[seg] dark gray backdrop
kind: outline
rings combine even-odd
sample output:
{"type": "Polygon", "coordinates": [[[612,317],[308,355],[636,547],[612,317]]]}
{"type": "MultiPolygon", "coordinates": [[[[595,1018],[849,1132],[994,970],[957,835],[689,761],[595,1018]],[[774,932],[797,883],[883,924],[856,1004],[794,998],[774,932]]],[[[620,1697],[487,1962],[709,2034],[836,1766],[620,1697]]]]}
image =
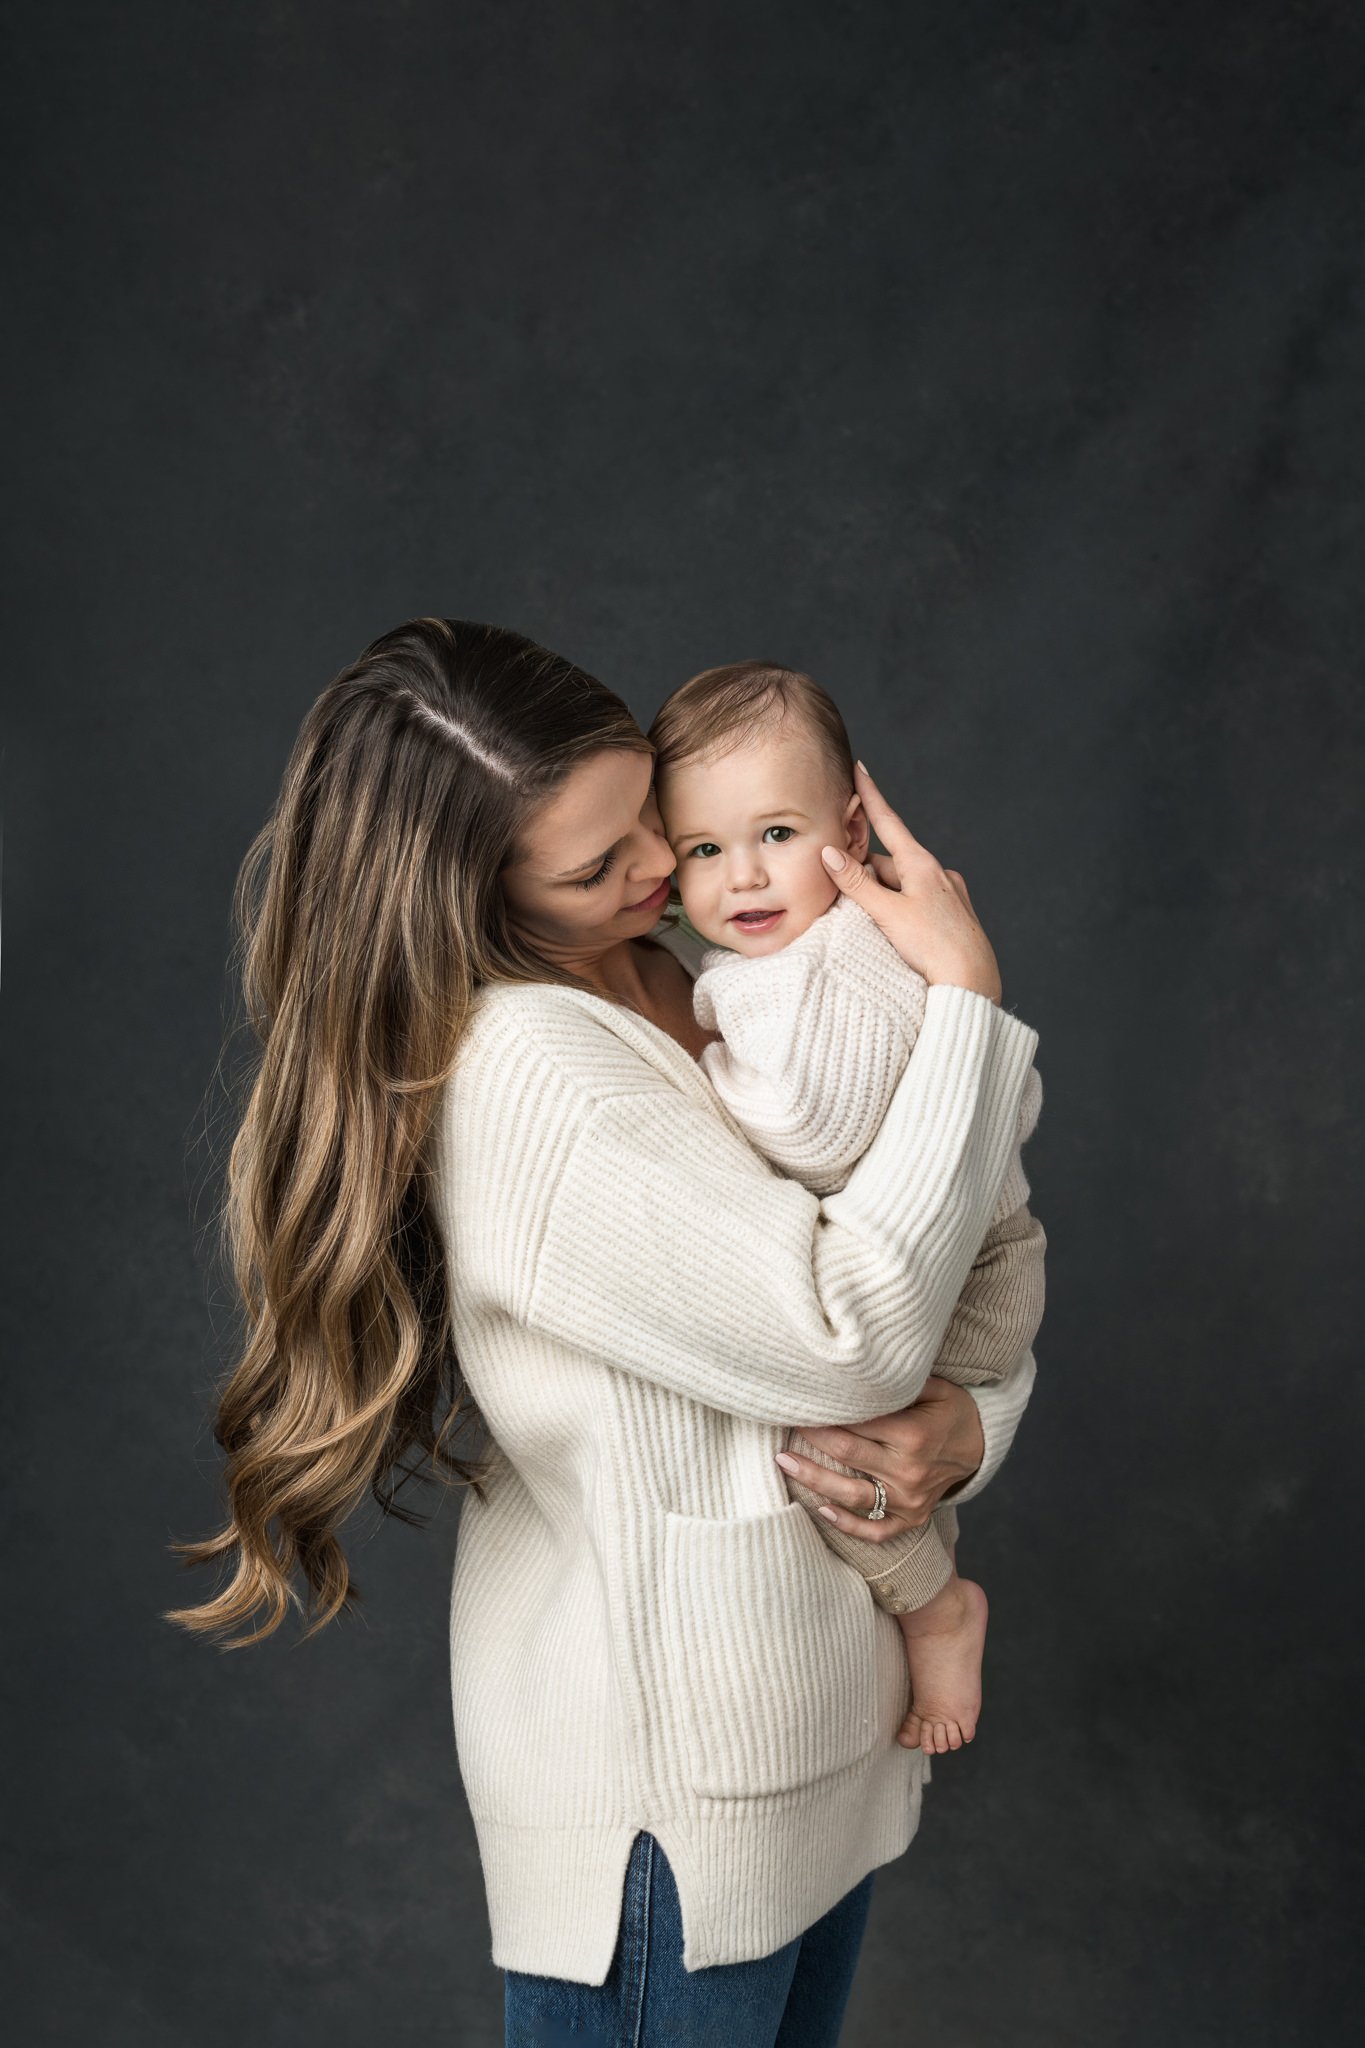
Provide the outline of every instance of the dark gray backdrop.
{"type": "Polygon", "coordinates": [[[204,1116],[221,1037],[229,886],[312,696],[375,633],[420,610],[500,619],[563,649],[622,691],[642,720],[695,667],[754,653],[810,668],[843,702],[855,741],[924,841],[966,875],[1001,958],[1008,1004],[1038,1026],[1047,1103],[1030,1167],[1052,1251],[1037,1394],[1008,1467],[964,1520],[964,1559],[994,1600],[980,1738],[938,1767],[917,1843],[881,1875],[845,2038],[955,2048],[1338,2043],[1359,1939],[1357,1524],[1359,1114],[1345,1071],[1359,1025],[1359,902],[1346,835],[1360,769],[1363,28],[1351,4],[628,5],[23,4],[9,6],[13,498],[6,752],[5,1114],[7,1878],[15,2039],[119,2048],[498,2043],[501,1995],[449,1725],[445,1626],[458,1497],[421,1533],[363,1516],[353,1531],[365,1620],[222,1657],[155,1618],[194,1589],[165,1546],[219,1523],[208,1390],[233,1353],[230,1302],[211,1276],[204,1116]]]}

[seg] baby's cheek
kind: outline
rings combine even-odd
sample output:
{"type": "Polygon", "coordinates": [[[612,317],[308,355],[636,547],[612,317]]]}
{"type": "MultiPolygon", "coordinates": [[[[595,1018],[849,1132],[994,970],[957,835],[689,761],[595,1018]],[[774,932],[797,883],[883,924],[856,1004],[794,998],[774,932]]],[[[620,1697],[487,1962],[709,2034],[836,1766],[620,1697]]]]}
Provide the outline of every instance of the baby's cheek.
{"type": "Polygon", "coordinates": [[[813,864],[802,862],[793,893],[795,900],[788,905],[788,942],[807,929],[829,908],[841,893],[816,853],[813,864]]]}
{"type": "Polygon", "coordinates": [[[713,944],[728,945],[730,941],[722,921],[717,915],[714,900],[714,889],[708,889],[704,876],[699,875],[695,865],[687,872],[684,863],[677,872],[677,881],[684,911],[698,933],[713,944]]]}

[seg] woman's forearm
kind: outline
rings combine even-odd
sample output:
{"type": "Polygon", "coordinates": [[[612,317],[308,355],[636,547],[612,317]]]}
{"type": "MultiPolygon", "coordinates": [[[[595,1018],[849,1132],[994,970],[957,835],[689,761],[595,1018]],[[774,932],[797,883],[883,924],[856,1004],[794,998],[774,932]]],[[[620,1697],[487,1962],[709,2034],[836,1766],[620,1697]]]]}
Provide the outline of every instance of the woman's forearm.
{"type": "Polygon", "coordinates": [[[932,1516],[951,1516],[959,1503],[981,1492],[1004,1460],[1032,1388],[1037,1368],[1031,1351],[1024,1351],[1003,1379],[991,1387],[961,1386],[935,1376],[929,1379],[919,1400],[898,1411],[857,1424],[791,1431],[779,1459],[791,1491],[797,1482],[809,1492],[796,1495],[818,1512],[822,1501],[832,1513],[820,1521],[865,1545],[871,1556],[932,1516]],[[874,1523],[865,1519],[869,1498],[868,1474],[882,1481],[887,1497],[887,1519],[874,1523]]]}

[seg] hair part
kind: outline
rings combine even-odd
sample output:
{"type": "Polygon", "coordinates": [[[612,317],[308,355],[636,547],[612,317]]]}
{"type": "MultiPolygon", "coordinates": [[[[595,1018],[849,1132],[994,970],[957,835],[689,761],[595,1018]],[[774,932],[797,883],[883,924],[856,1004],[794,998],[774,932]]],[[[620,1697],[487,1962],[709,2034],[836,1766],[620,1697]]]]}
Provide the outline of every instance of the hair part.
{"type": "Polygon", "coordinates": [[[227,1163],[220,1243],[245,1319],[245,1346],[218,1395],[213,1437],[224,1452],[228,1518],[218,1534],[169,1546],[190,1566],[225,1560],[228,1582],[205,1604],[165,1610],[163,1618],[196,1633],[219,1635],[265,1610],[261,1627],[222,1646],[239,1648],[273,1633],[293,1603],[313,1632],[361,1598],[336,1532],[369,1491],[387,1516],[424,1523],[395,1497],[408,1478],[481,1485],[490,1467],[452,1454],[454,1435],[479,1417],[458,1372],[444,1253],[430,1182],[430,1135],[478,987],[491,981],[588,983],[533,951],[508,924],[499,877],[532,810],[559,789],[576,763],[604,746],[653,751],[625,703],[591,675],[519,634],[475,622],[423,616],[379,637],[322,691],[302,721],[273,811],[246,853],[233,890],[234,953],[245,1019],[259,1047],[227,1163]]]}
{"type": "Polygon", "coordinates": [[[842,799],[855,791],[854,758],[844,719],[831,697],[807,674],[779,665],[758,661],[742,661],[704,670],[679,687],[662,705],[647,732],[656,754],[656,779],[661,782],[670,770],[692,759],[725,754],[790,721],[809,736],[827,770],[831,791],[842,799]]]}

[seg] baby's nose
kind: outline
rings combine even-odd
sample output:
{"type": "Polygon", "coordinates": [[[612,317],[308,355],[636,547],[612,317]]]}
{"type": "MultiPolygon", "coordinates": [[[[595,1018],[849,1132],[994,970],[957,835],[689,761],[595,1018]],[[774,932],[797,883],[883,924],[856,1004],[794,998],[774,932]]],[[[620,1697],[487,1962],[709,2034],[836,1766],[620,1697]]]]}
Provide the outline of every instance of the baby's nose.
{"type": "Polygon", "coordinates": [[[754,854],[738,853],[732,857],[728,872],[728,881],[732,890],[743,890],[762,885],[765,878],[761,862],[754,854]]]}

